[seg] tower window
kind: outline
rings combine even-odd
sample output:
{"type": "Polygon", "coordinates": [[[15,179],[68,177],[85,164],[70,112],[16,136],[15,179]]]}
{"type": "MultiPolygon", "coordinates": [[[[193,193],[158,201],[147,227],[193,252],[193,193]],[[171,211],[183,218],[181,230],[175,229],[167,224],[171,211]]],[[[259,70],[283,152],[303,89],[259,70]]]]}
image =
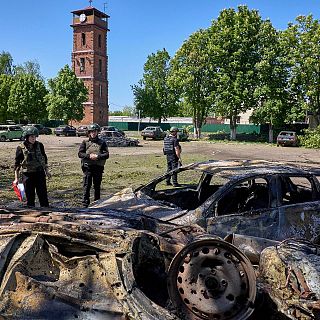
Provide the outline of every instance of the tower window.
{"type": "Polygon", "coordinates": [[[98,47],[101,48],[101,34],[99,34],[98,37],[98,47]]]}
{"type": "Polygon", "coordinates": [[[80,58],[80,71],[85,71],[85,58],[80,58]]]}
{"type": "Polygon", "coordinates": [[[82,46],[85,46],[86,44],[86,35],[87,34],[83,33],[82,32],[81,37],[82,46]]]}
{"type": "Polygon", "coordinates": [[[102,96],[102,86],[103,85],[99,84],[99,94],[101,98],[102,96]]]}
{"type": "Polygon", "coordinates": [[[99,59],[99,73],[102,73],[102,61],[103,60],[99,59]]]}

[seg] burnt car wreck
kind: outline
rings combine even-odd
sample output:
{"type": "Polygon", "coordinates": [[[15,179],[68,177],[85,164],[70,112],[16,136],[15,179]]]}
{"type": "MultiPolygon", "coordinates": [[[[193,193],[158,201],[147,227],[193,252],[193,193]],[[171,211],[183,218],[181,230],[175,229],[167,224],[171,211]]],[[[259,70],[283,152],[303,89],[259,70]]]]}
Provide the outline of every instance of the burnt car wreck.
{"type": "Polygon", "coordinates": [[[24,211],[15,212],[1,211],[2,222],[0,230],[1,270],[0,314],[5,318],[24,319],[193,319],[211,318],[215,315],[224,314],[224,319],[245,318],[252,314],[256,293],[255,272],[247,257],[232,245],[216,237],[209,237],[197,226],[177,227],[136,216],[129,219],[116,213],[86,212],[80,213],[24,211]],[[159,234],[144,230],[148,228],[156,229],[159,234]]]}
{"type": "Polygon", "coordinates": [[[212,319],[226,320],[238,319],[299,319],[303,320],[320,319],[320,270],[319,219],[318,213],[320,188],[317,175],[306,170],[263,162],[229,161],[211,161],[182,167],[177,170],[180,188],[171,188],[164,185],[166,174],[133,191],[129,187],[105,200],[99,201],[87,209],[73,209],[40,211],[1,209],[0,234],[0,314],[4,319],[187,319],[193,320],[212,319]]]}

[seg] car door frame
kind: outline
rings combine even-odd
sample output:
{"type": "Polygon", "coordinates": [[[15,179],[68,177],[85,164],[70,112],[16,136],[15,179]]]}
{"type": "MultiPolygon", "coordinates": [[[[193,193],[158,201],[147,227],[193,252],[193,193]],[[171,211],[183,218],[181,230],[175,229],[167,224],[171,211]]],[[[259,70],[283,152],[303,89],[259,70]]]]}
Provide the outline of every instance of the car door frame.
{"type": "Polygon", "coordinates": [[[265,175],[256,175],[248,177],[244,177],[238,180],[233,180],[229,182],[220,189],[212,196],[207,199],[202,206],[203,206],[203,215],[201,224],[206,228],[207,232],[223,237],[231,233],[236,233],[259,237],[263,237],[268,236],[272,238],[279,236],[279,213],[277,203],[277,188],[276,179],[274,175],[263,174],[265,175]],[[263,208],[224,215],[217,215],[216,209],[219,201],[221,200],[237,186],[243,182],[259,178],[266,179],[268,183],[269,201],[268,208],[263,208]],[[213,211],[213,216],[209,213],[213,211]]]}
{"type": "Polygon", "coordinates": [[[312,201],[284,204],[282,203],[282,187],[279,174],[277,178],[278,189],[279,227],[281,231],[281,240],[288,238],[303,238],[314,242],[316,239],[320,239],[320,214],[318,214],[320,206],[320,184],[316,177],[310,173],[303,174],[291,173],[286,173],[285,177],[302,177],[306,178],[311,182],[312,192],[312,201]]]}

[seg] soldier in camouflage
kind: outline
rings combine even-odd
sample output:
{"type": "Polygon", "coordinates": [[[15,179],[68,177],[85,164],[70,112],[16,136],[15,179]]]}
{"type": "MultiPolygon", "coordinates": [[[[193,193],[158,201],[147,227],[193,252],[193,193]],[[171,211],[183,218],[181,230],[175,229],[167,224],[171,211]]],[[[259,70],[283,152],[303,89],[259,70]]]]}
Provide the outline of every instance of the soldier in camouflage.
{"type": "Polygon", "coordinates": [[[20,173],[22,173],[21,179],[25,186],[25,191],[28,207],[35,207],[35,191],[37,194],[39,201],[41,207],[49,207],[46,182],[46,175],[49,179],[51,176],[48,170],[47,159],[43,144],[35,140],[39,134],[38,129],[32,126],[27,126],[23,132],[24,142],[17,146],[15,161],[15,180],[12,182],[16,185],[18,185],[20,173]]]}
{"type": "Polygon", "coordinates": [[[81,163],[83,174],[83,206],[87,208],[90,203],[90,190],[93,182],[94,190],[94,200],[100,200],[100,193],[102,178],[104,167],[106,161],[109,157],[109,153],[108,148],[106,142],[99,138],[98,134],[100,130],[100,126],[97,124],[90,124],[88,128],[89,139],[82,142],[79,149],[78,155],[81,159],[81,163]]]}
{"type": "MultiPolygon", "coordinates": [[[[171,127],[170,130],[170,134],[166,137],[164,139],[164,143],[163,152],[166,156],[167,160],[167,172],[176,169],[179,165],[183,164],[181,162],[181,147],[177,138],[178,128],[176,127],[171,127]]],[[[178,187],[179,185],[177,181],[177,175],[173,173],[172,178],[172,184],[170,181],[170,177],[169,175],[166,182],[168,186],[173,184],[173,186],[178,187]]]]}

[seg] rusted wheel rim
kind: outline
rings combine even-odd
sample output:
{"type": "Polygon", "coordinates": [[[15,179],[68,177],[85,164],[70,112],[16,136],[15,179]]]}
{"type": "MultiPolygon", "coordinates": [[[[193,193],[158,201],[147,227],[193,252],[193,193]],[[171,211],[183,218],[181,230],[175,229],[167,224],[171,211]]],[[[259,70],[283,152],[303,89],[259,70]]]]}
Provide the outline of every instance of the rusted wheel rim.
{"type": "Polygon", "coordinates": [[[255,274],[252,266],[250,262],[242,252],[232,245],[220,239],[205,239],[198,240],[186,246],[175,256],[170,265],[168,275],[168,289],[171,300],[178,311],[184,319],[217,319],[221,320],[230,319],[247,319],[253,311],[253,305],[256,293],[256,287],[255,274]]]}

